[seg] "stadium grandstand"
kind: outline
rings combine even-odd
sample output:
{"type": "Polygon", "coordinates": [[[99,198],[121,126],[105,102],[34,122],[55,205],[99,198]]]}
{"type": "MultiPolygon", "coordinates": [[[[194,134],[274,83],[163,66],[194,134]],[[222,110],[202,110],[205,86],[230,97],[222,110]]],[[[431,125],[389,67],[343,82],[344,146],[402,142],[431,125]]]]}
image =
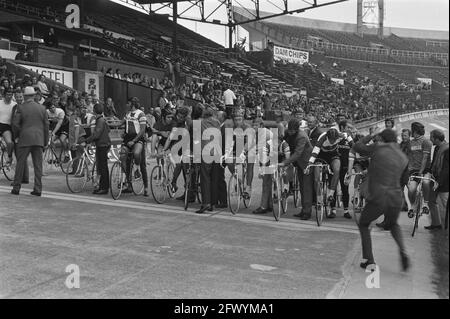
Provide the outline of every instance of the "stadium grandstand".
{"type": "MultiPolygon", "coordinates": [[[[65,87],[87,94],[94,94],[99,101],[111,96],[116,106],[118,115],[124,115],[127,97],[136,96],[145,101],[145,111],[158,106],[164,91],[169,99],[191,106],[199,102],[216,104],[223,108],[222,93],[225,87],[230,87],[237,94],[239,105],[245,107],[247,119],[261,115],[269,121],[300,106],[308,112],[318,112],[323,122],[332,123],[334,115],[343,112],[356,121],[379,118],[389,114],[423,109],[448,107],[448,32],[386,28],[383,38],[367,28],[363,33],[356,25],[286,16],[249,22],[242,25],[249,33],[250,51],[246,51],[238,44],[231,48],[226,48],[172,21],[169,16],[152,12],[144,13],[111,1],[81,1],[81,22],[79,27],[68,28],[66,8],[72,1],[31,0],[13,1],[0,0],[0,37],[3,77],[13,74],[19,80],[28,72],[32,77],[46,71],[48,88],[65,87]],[[308,53],[308,58],[300,64],[278,59],[274,53],[274,46],[308,53]],[[52,28],[58,43],[49,45],[45,39],[52,28]]],[[[252,10],[233,6],[233,16],[237,23],[250,19],[252,10]]],[[[260,12],[262,18],[270,13],[260,12]]]]}

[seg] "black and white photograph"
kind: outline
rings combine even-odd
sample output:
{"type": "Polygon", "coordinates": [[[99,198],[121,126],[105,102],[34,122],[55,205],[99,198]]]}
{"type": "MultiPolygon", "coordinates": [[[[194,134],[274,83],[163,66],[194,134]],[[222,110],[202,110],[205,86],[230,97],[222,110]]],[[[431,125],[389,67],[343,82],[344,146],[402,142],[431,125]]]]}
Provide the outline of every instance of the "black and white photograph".
{"type": "Polygon", "coordinates": [[[441,0],[0,0],[0,299],[104,299],[146,300],[162,313],[157,318],[291,318],[281,312],[301,310],[294,300],[359,299],[449,299],[449,66],[449,1],[441,0]]]}

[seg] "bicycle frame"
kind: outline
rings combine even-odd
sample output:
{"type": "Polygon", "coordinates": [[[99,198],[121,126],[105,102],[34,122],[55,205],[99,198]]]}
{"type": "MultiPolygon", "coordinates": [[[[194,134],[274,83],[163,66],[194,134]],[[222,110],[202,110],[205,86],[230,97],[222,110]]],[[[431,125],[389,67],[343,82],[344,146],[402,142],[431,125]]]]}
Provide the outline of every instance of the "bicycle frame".
{"type": "Polygon", "coordinates": [[[415,207],[414,211],[415,211],[413,216],[407,216],[410,217],[415,217],[413,229],[412,234],[412,238],[415,234],[415,232],[418,227],[419,218],[424,214],[428,214],[429,213],[425,211],[425,207],[421,206],[424,200],[423,195],[423,191],[422,189],[424,180],[428,180],[434,184],[436,184],[436,181],[433,176],[429,177],[424,177],[416,175],[411,175],[408,180],[408,185],[411,181],[415,181],[419,180],[419,182],[416,189],[415,203],[414,204],[415,207]]]}

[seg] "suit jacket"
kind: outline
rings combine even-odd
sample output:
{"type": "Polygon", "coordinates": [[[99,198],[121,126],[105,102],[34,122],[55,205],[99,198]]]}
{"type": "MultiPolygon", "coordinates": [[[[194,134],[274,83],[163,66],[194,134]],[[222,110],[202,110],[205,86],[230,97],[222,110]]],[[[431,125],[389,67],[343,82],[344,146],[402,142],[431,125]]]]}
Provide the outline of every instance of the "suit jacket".
{"type": "Polygon", "coordinates": [[[47,145],[49,137],[49,121],[45,107],[33,101],[25,102],[21,105],[17,107],[17,110],[13,118],[12,125],[13,135],[19,138],[18,147],[39,146],[43,147],[47,145]]]}
{"type": "Polygon", "coordinates": [[[401,151],[400,146],[396,143],[375,143],[370,145],[366,145],[372,137],[369,135],[359,140],[353,147],[354,151],[364,156],[368,156],[371,158],[368,170],[368,193],[367,200],[382,205],[386,205],[396,207],[402,205],[402,195],[403,191],[401,185],[407,184],[408,174],[408,157],[401,151]]]}
{"type": "Polygon", "coordinates": [[[319,138],[324,132],[318,125],[317,127],[310,131],[308,136],[311,144],[314,147],[316,144],[319,138]]]}
{"type": "Polygon", "coordinates": [[[98,115],[96,119],[96,125],[94,131],[91,135],[91,136],[86,139],[86,143],[90,143],[94,141],[96,145],[96,147],[109,147],[111,144],[111,142],[109,134],[110,131],[108,126],[103,115],[98,115]]]}
{"type": "Polygon", "coordinates": [[[449,192],[449,144],[445,142],[439,147],[440,148],[436,147],[431,169],[433,175],[436,179],[439,185],[437,191],[440,192],[449,192]]]}
{"type": "MultiPolygon", "coordinates": [[[[311,144],[310,140],[307,135],[304,131],[300,129],[296,136],[294,138],[292,145],[295,145],[293,150],[291,148],[291,155],[286,161],[285,159],[285,164],[293,163],[295,162],[300,169],[304,169],[307,167],[313,148],[311,144]]],[[[287,141],[289,145],[291,145],[290,141],[287,141]]]]}

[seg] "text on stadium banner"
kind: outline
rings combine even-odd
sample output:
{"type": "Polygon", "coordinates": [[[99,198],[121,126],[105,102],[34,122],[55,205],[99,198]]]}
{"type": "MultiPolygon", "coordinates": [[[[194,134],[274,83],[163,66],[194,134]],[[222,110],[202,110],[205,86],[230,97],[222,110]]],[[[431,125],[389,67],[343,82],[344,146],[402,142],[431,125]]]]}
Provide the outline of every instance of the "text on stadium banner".
{"type": "Polygon", "coordinates": [[[56,69],[39,67],[30,65],[22,64],[18,64],[30,70],[39,74],[43,74],[46,77],[57,82],[67,86],[71,88],[73,88],[73,72],[69,71],[60,70],[56,69]]]}
{"type": "Polygon", "coordinates": [[[274,46],[274,58],[276,61],[281,60],[283,60],[287,62],[292,63],[302,64],[309,61],[309,53],[305,51],[296,50],[277,46],[274,46]]]}

